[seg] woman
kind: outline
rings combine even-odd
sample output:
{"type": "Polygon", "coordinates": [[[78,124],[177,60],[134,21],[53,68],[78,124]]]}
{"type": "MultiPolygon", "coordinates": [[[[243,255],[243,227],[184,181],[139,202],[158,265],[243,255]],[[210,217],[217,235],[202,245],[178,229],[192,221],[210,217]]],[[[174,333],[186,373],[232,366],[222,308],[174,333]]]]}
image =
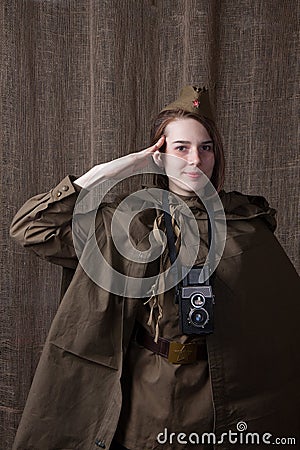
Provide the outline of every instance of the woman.
{"type": "MultiPolygon", "coordinates": [[[[151,135],[152,145],[147,149],[95,167],[78,179],[67,177],[49,193],[39,195],[29,200],[16,215],[11,227],[11,235],[40,256],[64,267],[76,270],[53,322],[31,389],[15,441],[14,449],[60,449],[127,448],[131,450],[152,449],[212,448],[216,444],[223,449],[247,443],[261,447],[283,436],[296,436],[299,420],[299,396],[297,386],[299,378],[298,350],[296,345],[299,278],[273,233],[276,226],[274,212],[264,198],[223,191],[224,163],[222,144],[211,113],[207,90],[189,87],[183,89],[178,100],[165,108],[154,121],[151,135]],[[194,266],[203,266],[209,247],[207,213],[195,192],[205,190],[208,178],[219,193],[225,211],[227,223],[227,238],[223,255],[212,280],[214,297],[214,330],[209,333],[183,333],[180,328],[180,303],[174,302],[174,288],[147,299],[125,298],[101,287],[90,279],[76,255],[71,228],[72,213],[81,187],[88,190],[102,181],[131,175],[138,169],[144,169],[152,159],[166,171],[157,177],[157,185],[179,196],[192,211],[198,226],[201,243],[194,266]],[[257,433],[246,440],[245,431],[257,433]],[[174,361],[174,353],[183,357],[174,361]]],[[[160,257],[148,264],[130,263],[115,251],[113,237],[109,231],[116,204],[102,204],[97,214],[95,226],[97,241],[106,260],[126,276],[140,278],[159,273],[170,265],[170,246],[160,257]]],[[[131,237],[139,251],[147,250],[149,233],[156,227],[165,230],[166,217],[160,212],[144,212],[134,220],[131,237]]],[[[180,231],[173,219],[177,250],[181,241],[180,231]]]]}

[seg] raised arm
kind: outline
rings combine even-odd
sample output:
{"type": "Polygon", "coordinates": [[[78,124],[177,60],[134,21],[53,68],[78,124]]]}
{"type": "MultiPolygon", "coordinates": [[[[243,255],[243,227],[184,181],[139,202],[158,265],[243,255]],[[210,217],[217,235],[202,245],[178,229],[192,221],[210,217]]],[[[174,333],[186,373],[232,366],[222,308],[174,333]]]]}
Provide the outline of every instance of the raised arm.
{"type": "MultiPolygon", "coordinates": [[[[56,264],[71,268],[75,268],[78,262],[72,239],[72,220],[74,207],[81,188],[90,189],[100,182],[106,179],[129,176],[137,170],[147,166],[152,155],[161,147],[164,141],[164,136],[154,145],[141,151],[127,155],[112,161],[95,166],[79,178],[72,176],[67,176],[55,187],[48,192],[32,197],[22,206],[13,219],[10,229],[10,235],[21,245],[31,250],[40,257],[56,264]]],[[[88,230],[76,230],[77,238],[81,232],[83,241],[88,230]]],[[[84,224],[83,220],[78,222],[84,224]]]]}
{"type": "MultiPolygon", "coordinates": [[[[85,174],[76,180],[75,184],[82,188],[90,189],[101,181],[106,179],[130,176],[138,170],[147,166],[150,158],[159,152],[159,148],[164,144],[165,137],[163,135],[154,145],[150,147],[135,153],[132,153],[122,157],[100,165],[96,165],[85,174]]],[[[156,158],[153,159],[156,163],[156,158]]]]}

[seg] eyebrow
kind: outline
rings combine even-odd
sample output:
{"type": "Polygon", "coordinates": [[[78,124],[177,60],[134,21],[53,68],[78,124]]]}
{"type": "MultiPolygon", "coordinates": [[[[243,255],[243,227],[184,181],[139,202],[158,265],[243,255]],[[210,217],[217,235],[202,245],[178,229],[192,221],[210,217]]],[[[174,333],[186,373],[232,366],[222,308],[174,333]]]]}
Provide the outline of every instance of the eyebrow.
{"type": "MultiPolygon", "coordinates": [[[[183,140],[180,140],[172,142],[172,144],[178,143],[183,144],[192,144],[190,143],[192,142],[183,140]]],[[[211,140],[207,141],[204,141],[200,143],[202,144],[209,144],[214,142],[211,140]]]]}

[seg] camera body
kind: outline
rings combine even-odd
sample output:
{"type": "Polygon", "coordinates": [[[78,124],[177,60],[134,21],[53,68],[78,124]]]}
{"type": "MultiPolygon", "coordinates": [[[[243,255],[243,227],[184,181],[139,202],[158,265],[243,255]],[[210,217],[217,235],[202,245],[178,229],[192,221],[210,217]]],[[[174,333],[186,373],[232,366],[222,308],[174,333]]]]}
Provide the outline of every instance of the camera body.
{"type": "Polygon", "coordinates": [[[180,328],[183,334],[209,334],[213,332],[213,313],[214,297],[209,277],[207,277],[209,268],[206,266],[194,266],[182,281],[182,285],[179,288],[178,296],[180,328]],[[208,278],[205,282],[205,278],[208,278]]]}

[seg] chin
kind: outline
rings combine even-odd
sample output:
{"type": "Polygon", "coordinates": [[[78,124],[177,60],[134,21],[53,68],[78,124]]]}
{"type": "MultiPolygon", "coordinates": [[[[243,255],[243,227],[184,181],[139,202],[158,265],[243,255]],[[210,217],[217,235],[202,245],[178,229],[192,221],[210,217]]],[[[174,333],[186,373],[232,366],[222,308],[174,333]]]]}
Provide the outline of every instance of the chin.
{"type": "Polygon", "coordinates": [[[178,184],[174,185],[174,184],[169,187],[170,191],[174,192],[175,194],[178,193],[179,195],[183,195],[187,196],[194,195],[198,192],[197,191],[201,190],[201,186],[198,182],[197,185],[195,182],[195,185],[189,187],[183,184],[181,185],[178,184]]]}
{"type": "Polygon", "coordinates": [[[167,175],[169,179],[169,188],[171,192],[177,193],[180,195],[196,195],[200,191],[204,189],[207,183],[207,178],[202,176],[201,176],[194,180],[189,178],[188,180],[185,175],[186,174],[180,173],[182,174],[177,174],[172,176],[168,173],[167,175]]]}

